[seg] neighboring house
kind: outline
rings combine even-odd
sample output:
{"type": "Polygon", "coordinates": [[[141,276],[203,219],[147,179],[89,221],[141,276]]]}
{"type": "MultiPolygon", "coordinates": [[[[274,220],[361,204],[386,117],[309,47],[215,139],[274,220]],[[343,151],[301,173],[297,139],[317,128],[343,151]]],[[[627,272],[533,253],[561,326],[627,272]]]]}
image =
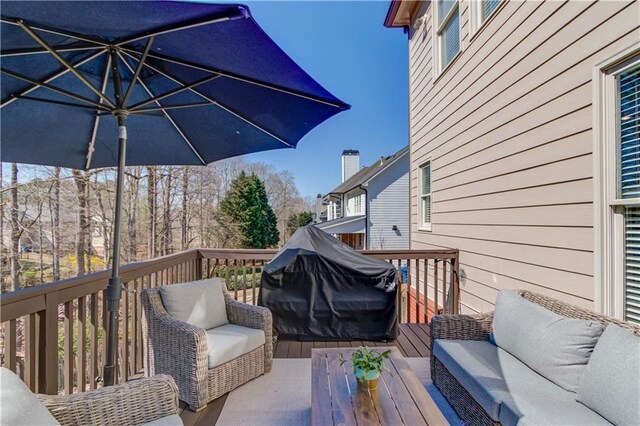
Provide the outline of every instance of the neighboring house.
{"type": "Polygon", "coordinates": [[[359,169],[359,152],[351,150],[344,151],[342,157],[342,183],[325,196],[322,203],[317,203],[317,227],[334,235],[345,243],[357,249],[407,249],[409,245],[409,201],[408,192],[409,184],[408,177],[409,165],[408,146],[390,156],[382,157],[370,166],[359,169]],[[322,219],[326,210],[326,222],[322,219]]]}
{"type": "Polygon", "coordinates": [[[392,0],[384,25],[404,28],[408,38],[410,84],[411,230],[412,249],[459,248],[461,272],[461,311],[467,313],[491,311],[499,288],[528,289],[640,324],[640,2],[636,1],[447,1],[416,2],[392,0]]]}

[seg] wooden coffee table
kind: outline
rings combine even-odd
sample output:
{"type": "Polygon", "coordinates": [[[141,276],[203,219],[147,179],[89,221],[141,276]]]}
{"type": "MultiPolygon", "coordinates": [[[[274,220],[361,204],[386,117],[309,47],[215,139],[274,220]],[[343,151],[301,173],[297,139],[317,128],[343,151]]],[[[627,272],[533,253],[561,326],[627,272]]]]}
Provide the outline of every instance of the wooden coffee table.
{"type": "Polygon", "coordinates": [[[381,374],[377,390],[370,392],[358,390],[350,358],[356,348],[312,349],[312,424],[316,426],[333,425],[405,425],[409,426],[422,425],[448,425],[442,414],[398,349],[394,347],[380,347],[372,349],[381,352],[391,349],[390,358],[384,363],[387,370],[381,374]],[[343,365],[340,364],[340,353],[347,362],[343,365]]]}

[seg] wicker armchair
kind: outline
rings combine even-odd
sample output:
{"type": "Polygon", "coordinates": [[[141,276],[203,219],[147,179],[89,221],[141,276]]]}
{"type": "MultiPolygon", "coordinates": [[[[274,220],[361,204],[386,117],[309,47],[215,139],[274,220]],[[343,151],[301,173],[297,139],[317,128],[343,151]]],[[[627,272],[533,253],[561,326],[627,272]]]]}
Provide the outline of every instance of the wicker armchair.
{"type": "Polygon", "coordinates": [[[145,378],[121,384],[87,392],[61,396],[45,395],[40,394],[36,395],[61,425],[66,426],[89,425],[139,425],[151,422],[169,416],[178,414],[178,389],[173,379],[165,375],[160,375],[150,378],[145,378]]]}
{"type": "Polygon", "coordinates": [[[147,375],[168,374],[174,378],[178,386],[180,399],[186,402],[192,410],[197,411],[205,407],[207,403],[227,393],[250,380],[270,371],[272,364],[272,321],[271,312],[265,308],[238,302],[223,287],[227,316],[230,323],[246,327],[263,330],[265,335],[264,345],[219,366],[209,369],[208,364],[208,346],[205,330],[173,318],[167,312],[161,299],[160,291],[156,288],[146,289],[141,292],[144,319],[143,330],[146,353],[145,360],[145,371],[147,375]]]}
{"type": "MultiPolygon", "coordinates": [[[[432,381],[445,397],[464,422],[471,425],[500,425],[500,423],[493,420],[448,370],[433,353],[434,339],[477,340],[488,340],[492,329],[493,312],[477,315],[438,315],[433,318],[430,325],[431,349],[430,365],[432,381]]],[[[549,297],[524,290],[518,290],[517,293],[524,298],[562,316],[573,318],[597,321],[605,325],[612,323],[628,330],[640,337],[640,327],[569,304],[557,300],[549,297]]]]}

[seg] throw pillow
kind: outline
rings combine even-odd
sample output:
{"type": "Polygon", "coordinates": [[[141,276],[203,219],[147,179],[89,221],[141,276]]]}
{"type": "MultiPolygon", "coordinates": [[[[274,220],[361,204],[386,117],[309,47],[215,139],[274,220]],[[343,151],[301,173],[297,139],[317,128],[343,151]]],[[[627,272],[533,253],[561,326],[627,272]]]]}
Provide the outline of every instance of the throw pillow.
{"type": "Polygon", "coordinates": [[[224,325],[228,323],[226,308],[222,287],[223,283],[221,279],[217,278],[212,278],[188,283],[168,285],[160,287],[161,298],[166,310],[173,318],[207,330],[224,325]]]}

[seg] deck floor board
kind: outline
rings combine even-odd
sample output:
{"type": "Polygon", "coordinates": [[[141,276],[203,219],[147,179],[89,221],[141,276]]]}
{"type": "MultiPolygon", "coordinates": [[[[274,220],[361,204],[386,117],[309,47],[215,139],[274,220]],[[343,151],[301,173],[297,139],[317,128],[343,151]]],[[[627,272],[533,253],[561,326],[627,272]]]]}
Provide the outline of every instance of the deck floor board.
{"type": "MultiPolygon", "coordinates": [[[[274,358],[311,358],[311,348],[329,348],[369,346],[396,346],[405,357],[429,357],[429,347],[430,343],[429,328],[426,324],[400,324],[399,329],[400,334],[397,340],[382,342],[363,341],[359,340],[338,342],[334,341],[312,342],[303,342],[288,340],[278,340],[274,345],[274,358]]],[[[181,400],[179,411],[180,416],[186,426],[194,426],[213,425],[218,420],[227,398],[227,394],[207,404],[206,408],[196,413],[192,411],[181,400]]]]}

